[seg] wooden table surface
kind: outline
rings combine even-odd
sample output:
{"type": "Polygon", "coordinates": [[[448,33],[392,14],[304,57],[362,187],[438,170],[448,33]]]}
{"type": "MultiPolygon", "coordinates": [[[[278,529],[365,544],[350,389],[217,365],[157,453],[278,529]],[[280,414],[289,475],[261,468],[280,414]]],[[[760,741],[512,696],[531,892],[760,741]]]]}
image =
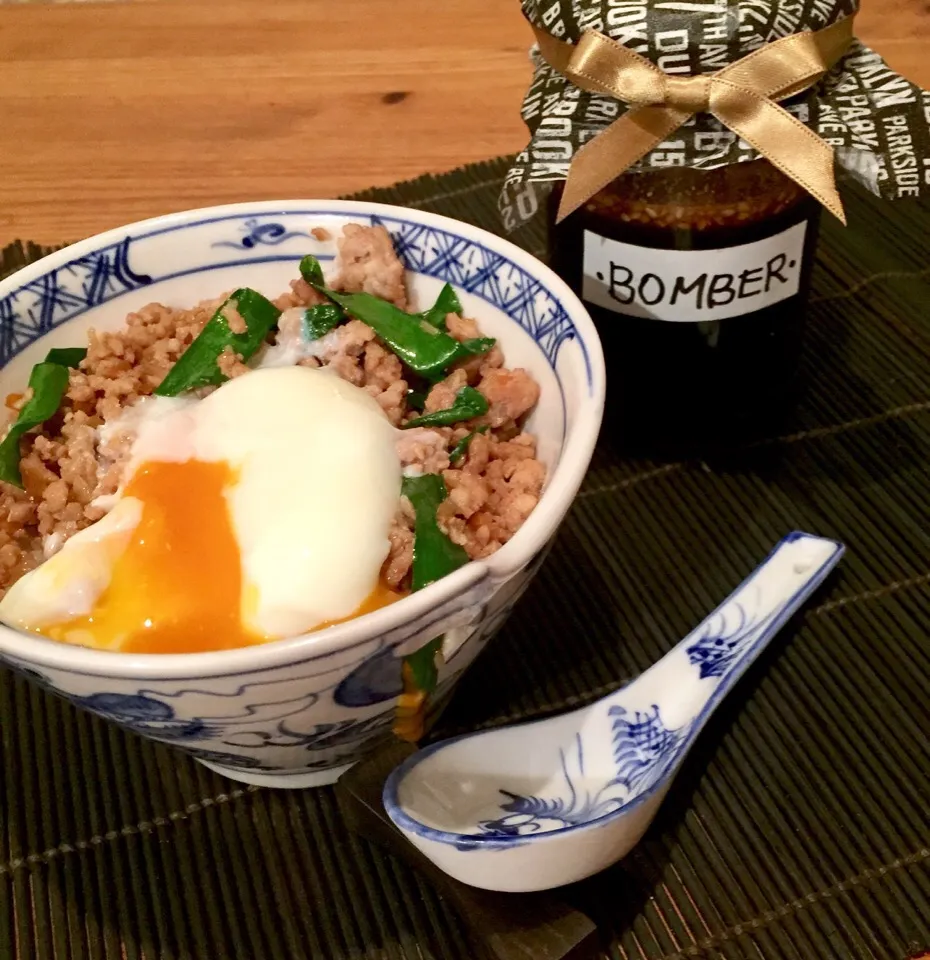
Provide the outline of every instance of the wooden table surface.
{"type": "MultiPolygon", "coordinates": [[[[201,205],[260,198],[333,196],[515,151],[526,141],[518,109],[529,77],[528,34],[516,0],[156,0],[60,3],[0,1],[0,246],[17,237],[51,244],[72,240],[134,220],[201,205]]],[[[930,9],[925,0],[864,0],[857,32],[910,79],[930,87],[930,9]]]]}

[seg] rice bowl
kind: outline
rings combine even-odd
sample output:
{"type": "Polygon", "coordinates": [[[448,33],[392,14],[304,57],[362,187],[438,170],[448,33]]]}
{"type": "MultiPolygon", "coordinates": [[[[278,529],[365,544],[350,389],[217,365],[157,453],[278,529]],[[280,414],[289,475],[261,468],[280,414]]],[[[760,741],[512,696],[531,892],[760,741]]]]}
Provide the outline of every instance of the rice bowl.
{"type": "Polygon", "coordinates": [[[440,550],[462,563],[490,556],[513,536],[539,501],[547,470],[535,456],[537,441],[520,427],[539,399],[539,386],[525,369],[506,369],[502,350],[463,309],[449,284],[428,310],[409,312],[404,268],[383,225],[348,224],[336,241],[335,275],[323,288],[323,269],[312,256],[300,268],[319,271],[317,287],[299,273],[274,301],[245,286],[190,308],[148,303],[115,332],[89,331],[88,344],[51,351],[7,406],[17,416],[0,447],[0,620],[66,642],[116,651],[174,654],[249,645],[321,629],[396,601],[455,567],[428,573],[427,537],[446,539],[440,550]],[[429,476],[442,503],[426,518],[415,507],[429,476]],[[59,385],[56,395],[38,375],[50,367],[59,385]],[[40,424],[31,412],[38,402],[47,416],[40,424]]]}
{"type": "Polygon", "coordinates": [[[499,341],[508,369],[524,368],[539,385],[539,399],[524,429],[537,438],[536,458],[547,469],[546,489],[517,532],[490,555],[474,559],[437,582],[379,610],[324,630],[244,648],[185,654],[120,653],[73,646],[0,626],[0,656],[38,681],[130,730],[180,746],[202,761],[240,780],[290,787],[329,781],[388,736],[401,692],[402,658],[438,637],[443,638],[436,701],[440,701],[499,626],[522,591],[578,488],[593,450],[603,406],[604,373],[599,344],[583,307],[561,282],[534,258],[493,235],[431,214],[365,203],[292,201],[213,208],[135,224],[76,245],[26,269],[0,284],[0,316],[8,318],[6,339],[0,343],[5,393],[16,392],[52,348],[74,347],[93,327],[103,336],[117,332],[127,316],[155,300],[177,311],[245,284],[274,299],[286,288],[309,247],[327,267],[336,256],[335,239],[346,224],[385,226],[399,249],[412,302],[419,308],[434,303],[447,282],[462,299],[465,317],[477,319],[482,333],[499,341]],[[42,292],[50,287],[68,293],[50,304],[42,292]],[[310,233],[321,226],[333,240],[321,240],[310,233]],[[103,272],[107,279],[101,288],[90,281],[103,272]]]}

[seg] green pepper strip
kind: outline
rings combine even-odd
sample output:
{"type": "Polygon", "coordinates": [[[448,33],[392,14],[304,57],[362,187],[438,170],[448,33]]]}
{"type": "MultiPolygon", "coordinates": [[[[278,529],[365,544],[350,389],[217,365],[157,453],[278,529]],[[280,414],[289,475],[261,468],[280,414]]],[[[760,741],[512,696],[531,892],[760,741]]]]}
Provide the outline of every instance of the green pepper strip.
{"type": "MultiPolygon", "coordinates": [[[[304,338],[308,341],[314,341],[320,339],[346,318],[343,310],[334,303],[324,303],[306,309],[303,325],[304,338]]],[[[308,255],[300,260],[299,270],[304,280],[315,287],[323,285],[325,281],[321,264],[315,257],[308,255]]]]}
{"type": "Polygon", "coordinates": [[[419,427],[446,426],[477,417],[487,413],[489,405],[485,397],[477,390],[470,386],[464,386],[458,391],[452,406],[422,416],[409,421],[403,425],[404,429],[419,427]]]}
{"type": "Polygon", "coordinates": [[[485,433],[488,429],[488,425],[482,425],[462,438],[453,448],[450,454],[450,463],[454,465],[463,459],[466,455],[471,442],[476,435],[485,433]]]}
{"type": "Polygon", "coordinates": [[[77,368],[80,363],[87,355],[87,348],[54,348],[49,351],[45,362],[58,364],[66,367],[77,368]]]}
{"type": "Polygon", "coordinates": [[[299,266],[299,270],[303,279],[312,286],[316,287],[320,287],[325,284],[325,280],[321,264],[313,255],[307,255],[301,259],[299,266]]]}
{"type": "Polygon", "coordinates": [[[408,477],[403,480],[402,494],[408,498],[415,512],[415,520],[413,562],[413,590],[417,591],[440,579],[468,562],[468,555],[462,547],[452,542],[439,527],[436,514],[439,506],[447,497],[447,490],[442,477],[436,474],[428,474],[418,477],[408,477]]]}
{"type": "Polygon", "coordinates": [[[174,396],[197,387],[222,384],[227,378],[218,368],[217,359],[227,347],[247,361],[254,354],[278,320],[280,312],[274,305],[258,292],[248,288],[242,288],[235,291],[217,310],[194,341],[182,355],[154,393],[161,396],[174,396]],[[229,304],[234,305],[248,327],[245,333],[237,334],[231,331],[222,313],[229,304]]]}
{"type": "Polygon", "coordinates": [[[23,484],[20,468],[21,458],[19,440],[28,431],[39,426],[56,413],[69,383],[69,371],[68,366],[55,362],[46,361],[35,365],[31,373],[28,386],[32,391],[32,396],[22,407],[15,422],[11,425],[0,446],[0,480],[22,488],[23,484]]]}
{"type": "Polygon", "coordinates": [[[436,657],[441,648],[443,636],[436,637],[418,650],[404,658],[404,662],[409,665],[415,688],[427,694],[432,693],[436,688],[438,676],[436,657]]]}
{"type": "Polygon", "coordinates": [[[449,367],[460,360],[485,353],[493,347],[496,341],[490,338],[477,338],[461,342],[420,319],[402,311],[392,304],[365,293],[343,295],[324,289],[327,295],[351,314],[372,328],[376,333],[410,369],[433,383],[443,379],[449,367]]]}
{"type": "Polygon", "coordinates": [[[346,318],[342,308],[332,303],[325,303],[308,308],[305,312],[303,322],[303,336],[306,341],[318,341],[346,318]]]}
{"type": "MultiPolygon", "coordinates": [[[[462,305],[455,290],[448,282],[442,288],[433,307],[426,311],[417,315],[441,331],[446,331],[446,319],[449,313],[462,314],[462,305]]],[[[300,262],[299,268],[301,275],[306,282],[317,288],[325,287],[325,280],[321,264],[313,255],[306,255],[300,262]]]]}
{"type": "Polygon", "coordinates": [[[406,399],[407,405],[412,409],[422,411],[424,408],[426,400],[426,394],[420,391],[409,390],[406,399]]]}
{"type": "Polygon", "coordinates": [[[419,315],[408,314],[388,302],[366,293],[342,294],[336,293],[314,278],[323,275],[317,260],[308,256],[301,261],[301,273],[305,280],[352,315],[372,328],[376,333],[410,369],[432,382],[443,379],[448,368],[457,361],[485,353],[493,347],[496,341],[491,338],[476,338],[461,342],[445,333],[419,315]]]}
{"type": "MultiPolygon", "coordinates": [[[[443,533],[438,524],[436,514],[439,505],[446,499],[447,491],[442,477],[434,474],[404,478],[402,492],[409,500],[415,511],[415,530],[412,586],[415,592],[457,569],[468,562],[468,556],[463,548],[455,544],[443,533]]],[[[415,687],[428,695],[435,690],[438,676],[436,661],[443,640],[441,636],[432,640],[417,651],[405,657],[415,687]]]]}
{"type": "Polygon", "coordinates": [[[449,314],[461,314],[463,309],[460,301],[453,287],[447,283],[441,290],[433,307],[418,315],[442,332],[446,331],[446,319],[449,314]]]}

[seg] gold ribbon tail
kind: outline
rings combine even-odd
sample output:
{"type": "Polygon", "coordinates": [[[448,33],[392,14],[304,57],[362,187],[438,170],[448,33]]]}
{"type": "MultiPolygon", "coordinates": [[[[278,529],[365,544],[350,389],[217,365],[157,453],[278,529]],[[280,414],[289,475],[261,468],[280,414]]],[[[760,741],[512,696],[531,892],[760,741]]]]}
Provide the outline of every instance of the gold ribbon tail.
{"type": "Polygon", "coordinates": [[[744,88],[733,88],[728,92],[723,83],[716,85],[711,102],[711,110],[725,125],[753,147],[783,173],[800,185],[845,225],[847,221],[835,177],[835,157],[833,148],[779,105],[744,88]]]}

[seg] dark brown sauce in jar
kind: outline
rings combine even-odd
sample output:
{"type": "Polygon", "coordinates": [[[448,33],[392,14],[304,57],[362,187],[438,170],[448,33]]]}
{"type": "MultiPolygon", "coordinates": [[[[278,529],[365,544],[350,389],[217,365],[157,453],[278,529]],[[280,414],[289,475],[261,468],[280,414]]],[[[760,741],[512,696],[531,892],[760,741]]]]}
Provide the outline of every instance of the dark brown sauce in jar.
{"type": "MultiPolygon", "coordinates": [[[[584,299],[603,341],[608,370],[609,394],[605,424],[628,452],[661,455],[691,455],[742,444],[782,430],[793,407],[820,208],[808,194],[763,159],[706,172],[682,168],[626,175],[616,180],[550,232],[552,265],[584,299]]],[[[550,199],[550,223],[554,223],[561,191],[560,183],[550,199]]]]}

